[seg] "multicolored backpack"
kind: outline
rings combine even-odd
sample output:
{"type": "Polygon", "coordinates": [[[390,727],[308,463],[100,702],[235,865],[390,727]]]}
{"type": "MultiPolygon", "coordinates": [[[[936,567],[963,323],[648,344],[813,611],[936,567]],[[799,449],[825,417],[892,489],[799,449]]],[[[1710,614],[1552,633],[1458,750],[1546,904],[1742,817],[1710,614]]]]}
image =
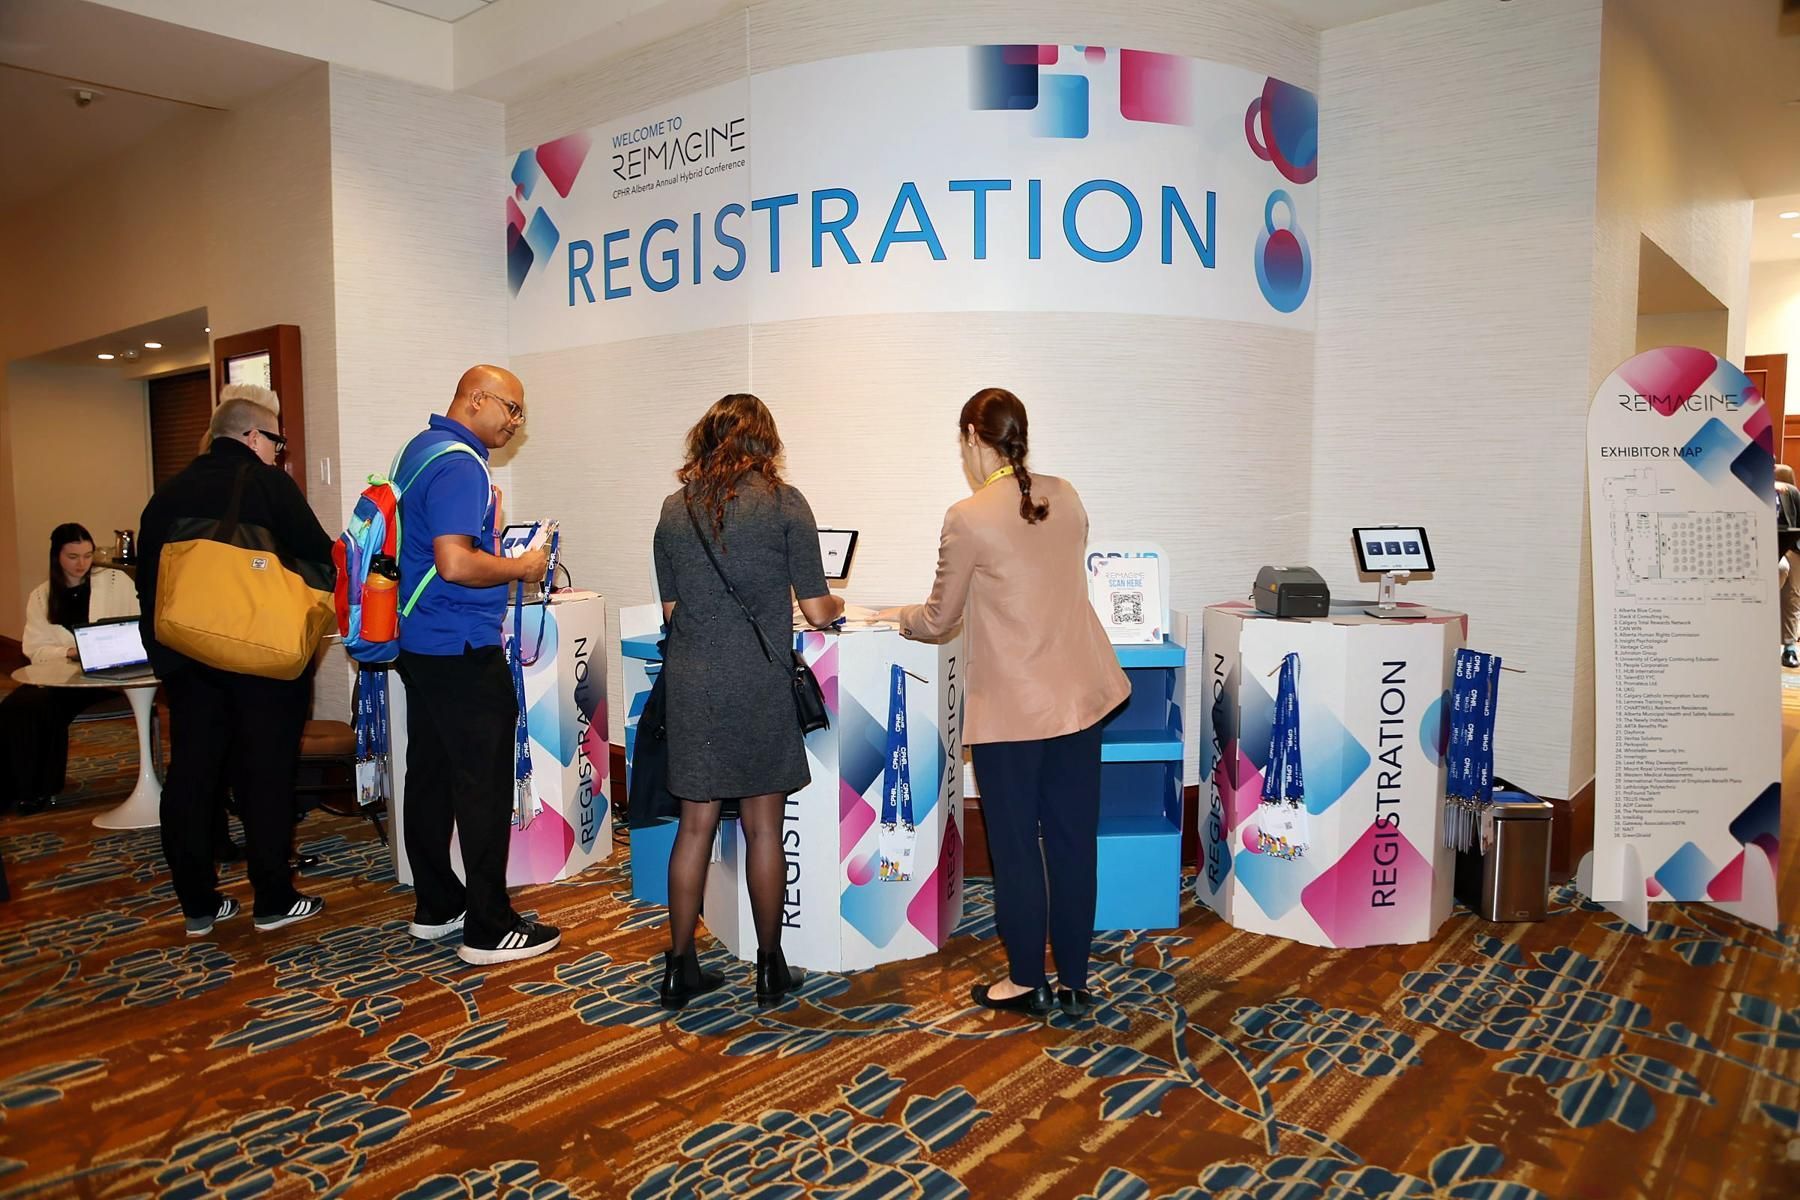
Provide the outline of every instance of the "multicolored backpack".
{"type": "MultiPolygon", "coordinates": [[[[372,475],[354,508],[349,523],[334,545],[333,556],[337,569],[335,604],[338,629],[346,652],[356,662],[378,665],[396,660],[399,647],[397,622],[391,630],[364,630],[363,601],[371,566],[379,555],[398,562],[401,539],[400,501],[403,493],[433,461],[447,453],[463,452],[481,460],[472,447],[451,438],[429,449],[403,485],[395,479],[404,449],[386,476],[372,475]]],[[[433,566],[416,585],[397,613],[401,620],[410,614],[426,587],[438,574],[433,566]]]]}

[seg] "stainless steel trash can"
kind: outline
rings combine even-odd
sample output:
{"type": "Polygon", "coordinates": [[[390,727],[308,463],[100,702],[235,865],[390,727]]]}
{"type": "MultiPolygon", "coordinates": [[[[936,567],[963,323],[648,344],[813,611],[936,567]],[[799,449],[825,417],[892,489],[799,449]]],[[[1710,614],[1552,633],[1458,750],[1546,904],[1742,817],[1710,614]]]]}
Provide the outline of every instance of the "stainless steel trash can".
{"type": "Polygon", "coordinates": [[[1553,806],[1523,792],[1496,792],[1490,816],[1483,817],[1479,849],[1460,854],[1457,873],[1457,897],[1490,922],[1538,921],[1546,916],[1553,806]]]}

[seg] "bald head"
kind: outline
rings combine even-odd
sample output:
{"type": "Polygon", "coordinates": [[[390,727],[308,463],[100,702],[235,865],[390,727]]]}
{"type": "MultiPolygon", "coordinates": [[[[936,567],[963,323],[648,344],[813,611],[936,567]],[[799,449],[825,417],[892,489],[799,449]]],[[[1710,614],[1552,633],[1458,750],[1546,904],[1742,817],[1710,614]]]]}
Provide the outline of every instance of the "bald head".
{"type": "Polygon", "coordinates": [[[492,450],[506,445],[525,420],[524,386],[510,370],[482,363],[470,368],[461,376],[446,415],[464,425],[492,450]]]}

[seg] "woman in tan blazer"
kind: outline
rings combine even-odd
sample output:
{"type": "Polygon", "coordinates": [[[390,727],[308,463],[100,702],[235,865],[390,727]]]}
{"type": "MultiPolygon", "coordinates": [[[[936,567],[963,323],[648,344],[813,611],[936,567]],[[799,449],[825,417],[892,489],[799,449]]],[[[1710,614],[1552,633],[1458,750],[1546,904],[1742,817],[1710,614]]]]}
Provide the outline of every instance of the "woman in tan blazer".
{"type": "Polygon", "coordinates": [[[943,526],[935,585],[926,603],[881,612],[910,638],[932,641],[964,623],[968,669],[963,738],[971,749],[994,870],[996,923],[1010,962],[1007,980],[974,986],[971,999],[987,1008],[1043,1014],[1055,1003],[1077,1013],[1091,1005],[1087,976],[1095,913],[1097,832],[1100,795],[1100,721],[1128,697],[1130,687],[1088,598],[1083,564],[1089,524],[1076,489],[1060,478],[1032,475],[1027,468],[1027,414],[1011,392],[990,387],[970,398],[959,415],[963,463],[975,493],[949,508],[943,526]],[[1046,927],[1061,989],[1052,995],[1044,971],[1046,927]]]}

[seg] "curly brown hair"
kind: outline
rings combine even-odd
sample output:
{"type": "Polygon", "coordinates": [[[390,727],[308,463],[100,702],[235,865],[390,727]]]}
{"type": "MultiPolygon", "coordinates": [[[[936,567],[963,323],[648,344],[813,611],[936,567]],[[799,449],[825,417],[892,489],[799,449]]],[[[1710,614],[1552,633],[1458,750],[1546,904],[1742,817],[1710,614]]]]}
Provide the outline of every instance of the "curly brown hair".
{"type": "Polygon", "coordinates": [[[710,517],[714,533],[723,548],[723,528],[728,507],[737,497],[739,481],[753,471],[774,486],[782,482],[778,463],[784,448],[771,413],[758,397],[745,393],[728,394],[712,405],[688,433],[686,460],[676,474],[693,502],[710,517]]]}

